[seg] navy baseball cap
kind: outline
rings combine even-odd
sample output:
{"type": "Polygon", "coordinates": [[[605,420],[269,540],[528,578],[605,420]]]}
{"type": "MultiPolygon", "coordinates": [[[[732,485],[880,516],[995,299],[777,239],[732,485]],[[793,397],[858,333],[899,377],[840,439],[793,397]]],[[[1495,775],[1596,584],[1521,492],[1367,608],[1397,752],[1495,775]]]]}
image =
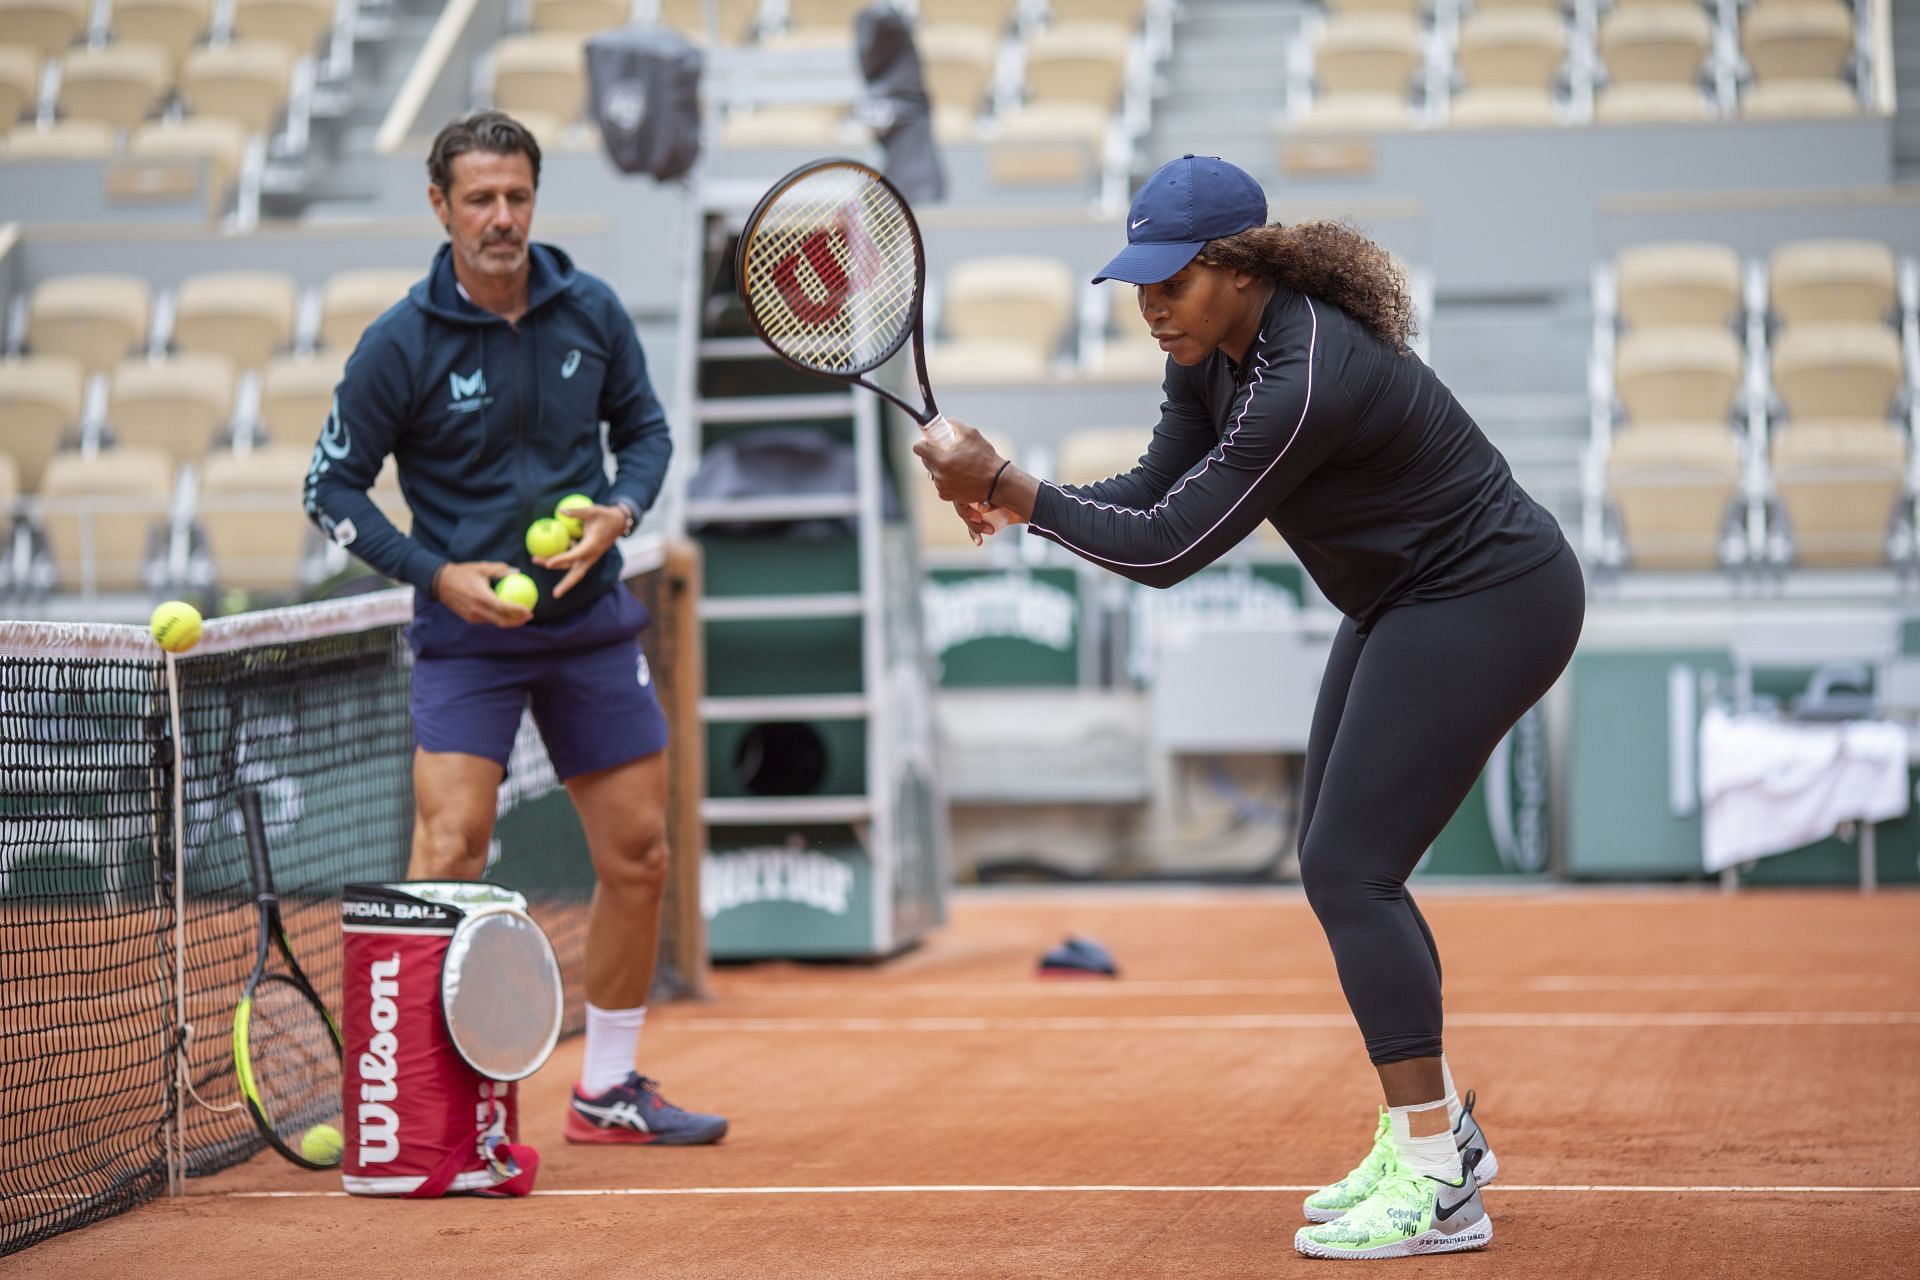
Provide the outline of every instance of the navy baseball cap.
{"type": "Polygon", "coordinates": [[[1135,197],[1128,213],[1128,245],[1094,277],[1095,284],[1110,279],[1141,285],[1164,281],[1188,264],[1210,240],[1235,234],[1267,222],[1267,200],[1261,188],[1247,172],[1216,157],[1188,155],[1167,163],[1150,176],[1135,197]]]}

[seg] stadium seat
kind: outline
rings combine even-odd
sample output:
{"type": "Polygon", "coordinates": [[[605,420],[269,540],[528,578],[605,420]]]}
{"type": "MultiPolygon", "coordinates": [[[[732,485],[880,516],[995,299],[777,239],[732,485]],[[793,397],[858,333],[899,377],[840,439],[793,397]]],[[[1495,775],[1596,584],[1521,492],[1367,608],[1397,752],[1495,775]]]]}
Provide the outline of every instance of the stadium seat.
{"type": "Polygon", "coordinates": [[[1844,72],[1854,47],[1852,7],[1830,0],[1770,0],[1747,11],[1741,25],[1741,47],[1756,80],[1763,83],[1775,79],[1838,79],[1844,72]]]}
{"type": "Polygon", "coordinates": [[[1309,102],[1305,117],[1289,122],[1292,127],[1314,131],[1367,131],[1403,128],[1412,123],[1411,107],[1403,90],[1399,93],[1343,92],[1318,94],[1309,102]]]}
{"type": "Polygon", "coordinates": [[[1508,10],[1519,10],[1545,13],[1558,17],[1563,7],[1562,0],[1474,0],[1472,12],[1479,13],[1508,10]]]}
{"type": "Polygon", "coordinates": [[[6,136],[4,158],[19,160],[95,160],[110,157],[114,150],[115,133],[111,127],[99,121],[68,120],[45,126],[19,125],[6,136]]]}
{"type": "Polygon", "coordinates": [[[1039,381],[1048,374],[1048,361],[1044,353],[1032,343],[1008,338],[975,337],[966,339],[950,339],[928,346],[929,378],[937,385],[988,385],[1002,383],[1039,381]]]}
{"type": "Polygon", "coordinates": [[[975,115],[981,111],[994,74],[998,35],[982,26],[925,26],[918,31],[917,44],[929,96],[936,110],[949,107],[975,115]]]}
{"type": "Polygon", "coordinates": [[[244,161],[248,133],[240,121],[212,116],[195,116],[182,119],[160,119],[143,123],[130,135],[127,151],[130,156],[160,159],[199,159],[207,162],[211,197],[216,205],[220,204],[239,173],[244,161]]]}
{"type": "Polygon", "coordinates": [[[1557,13],[1526,9],[1475,10],[1461,23],[1455,65],[1468,86],[1476,90],[1493,88],[1539,89],[1552,87],[1566,55],[1565,26],[1557,13]]]}
{"type": "Polygon", "coordinates": [[[1772,343],[1773,382],[1795,423],[1830,418],[1885,420],[1901,382],[1902,367],[1899,337],[1887,325],[1869,322],[1833,322],[1790,325],[1772,343]]]}
{"type": "Polygon", "coordinates": [[[1785,324],[1826,321],[1884,322],[1895,309],[1897,265],[1892,250],[1885,243],[1867,240],[1808,240],[1779,245],[1770,257],[1771,309],[1785,324]]]}
{"type": "Polygon", "coordinates": [[[334,392],[343,374],[347,352],[344,348],[312,356],[275,358],[267,364],[261,382],[260,425],[269,441],[277,445],[311,448],[329,416],[334,392]]]}
{"type": "Polygon", "coordinates": [[[233,414],[234,370],[231,361],[219,355],[198,352],[157,361],[139,357],[122,362],[113,373],[107,421],[118,444],[163,450],[176,462],[191,462],[207,451],[233,414]]]}
{"type": "Polygon", "coordinates": [[[168,52],[154,45],[125,41],[96,48],[77,48],[67,53],[62,62],[58,107],[62,117],[99,121],[117,129],[131,128],[156,108],[169,91],[173,72],[168,52]]]}
{"type": "MultiPolygon", "coordinates": [[[[11,546],[14,524],[18,515],[19,501],[22,492],[18,466],[13,456],[4,449],[0,447],[0,549],[11,546]]],[[[0,565],[0,583],[4,582],[5,566],[0,565]]]]}
{"type": "Polygon", "coordinates": [[[35,288],[30,300],[27,345],[35,354],[64,354],[78,359],[89,372],[106,372],[147,340],[152,289],[143,277],[114,274],[75,274],[50,278],[35,288]]]}
{"type": "Polygon", "coordinates": [[[1167,354],[1150,335],[1136,325],[1124,334],[1109,334],[1091,357],[1087,375],[1092,381],[1162,385],[1166,375],[1167,354]]]}
{"type": "Polygon", "coordinates": [[[1773,479],[1791,526],[1797,564],[1809,567],[1873,567],[1886,562],[1888,530],[1895,505],[1905,487],[1908,448],[1900,433],[1880,423],[1854,424],[1813,423],[1794,426],[1778,434],[1773,441],[1773,479]]]}
{"type": "Polygon", "coordinates": [[[310,527],[303,510],[301,494],[313,451],[294,447],[265,447],[243,454],[222,451],[209,455],[202,469],[197,517],[214,564],[215,581],[223,588],[271,591],[290,591],[299,585],[301,559],[309,543],[310,527]]]}
{"type": "Polygon", "coordinates": [[[1740,467],[1739,447],[1733,434],[1721,426],[1707,425],[1649,430],[1631,429],[1614,436],[1607,467],[1608,483],[1619,512],[1630,566],[1642,569],[1690,570],[1715,568],[1719,561],[1719,544],[1728,506],[1737,491],[1740,467]]]}
{"type": "Polygon", "coordinates": [[[919,19],[923,29],[936,26],[967,25],[985,28],[990,34],[999,35],[1007,28],[1019,0],[921,0],[918,7],[919,19]]]}
{"type": "Polygon", "coordinates": [[[1035,349],[1043,360],[1050,360],[1073,316],[1074,284],[1066,262],[1051,258],[1010,256],[973,259],[956,264],[945,276],[943,311],[945,335],[948,339],[996,339],[1021,342],[1035,349]]]}
{"type": "Polygon", "coordinates": [[[1631,247],[1620,252],[1616,259],[1618,306],[1621,318],[1630,326],[1673,325],[1724,326],[1737,315],[1741,302],[1741,267],[1738,255],[1726,245],[1701,242],[1664,242],[1631,247]]]}
{"type": "Polygon", "coordinates": [[[327,279],[322,291],[321,347],[348,352],[356,345],[364,329],[404,296],[424,272],[404,268],[392,269],[374,268],[343,271],[327,279]]]}
{"type": "Polygon", "coordinates": [[[292,277],[276,272],[222,271],[203,273],[184,279],[177,292],[172,344],[180,351],[221,354],[242,370],[259,369],[292,339],[299,293],[292,277]]]}
{"type": "Polygon", "coordinates": [[[1146,0],[1048,0],[1048,19],[1053,24],[1087,22],[1117,24],[1130,28],[1138,25],[1146,9],[1146,0]]]}
{"type": "Polygon", "coordinates": [[[189,56],[182,75],[181,96],[193,114],[237,119],[249,133],[272,131],[289,94],[294,59],[287,47],[275,41],[238,41],[225,46],[196,48],[189,56]]]}
{"type": "Polygon", "coordinates": [[[1600,22],[1598,46],[1611,82],[1617,85],[1659,83],[1692,85],[1697,82],[1712,43],[1712,22],[1698,4],[1663,4],[1644,7],[1617,7],[1600,22]]]}
{"type": "Polygon", "coordinates": [[[116,41],[137,41],[161,48],[167,53],[173,73],[178,73],[191,49],[199,42],[209,25],[213,7],[209,0],[113,0],[110,16],[112,38],[116,41]]]}
{"type": "Polygon", "coordinates": [[[850,40],[855,19],[860,10],[865,7],[867,0],[788,0],[788,28],[821,30],[830,29],[845,32],[850,40]]]}
{"type": "Polygon", "coordinates": [[[1742,94],[1739,105],[1742,117],[1754,119],[1837,118],[1860,114],[1861,106],[1855,90],[1843,81],[1831,80],[1775,80],[1748,86],[1742,94]]]}
{"type": "Polygon", "coordinates": [[[580,118],[585,107],[586,79],[583,47],[580,36],[572,34],[544,34],[506,37],[494,46],[493,105],[509,113],[524,109],[546,113],[568,124],[580,118]]]}
{"type": "Polygon", "coordinates": [[[1146,451],[1151,435],[1150,431],[1137,427],[1083,429],[1072,432],[1060,444],[1057,467],[1059,482],[1068,485],[1084,485],[1107,479],[1134,469],[1146,451]]]}
{"type": "Polygon", "coordinates": [[[1623,335],[1616,349],[1616,391],[1630,421],[1643,428],[1665,423],[1720,423],[1726,420],[1742,380],[1741,348],[1731,333],[1723,329],[1700,327],[1642,327],[1623,335]]]}
{"type": "Polygon", "coordinates": [[[988,148],[988,168],[994,183],[1007,186],[1084,185],[1094,178],[1113,116],[1109,110],[1084,102],[1046,102],[1021,105],[998,117],[988,148]]]}
{"type": "MultiPolygon", "coordinates": [[[[740,44],[748,39],[758,18],[760,0],[720,0],[718,11],[721,39],[723,44],[740,44]]],[[[661,0],[659,18],[661,23],[696,41],[705,42],[704,0],[661,0]]]]}
{"type": "Polygon", "coordinates": [[[1556,125],[1561,120],[1552,91],[1542,88],[1494,87],[1464,89],[1454,95],[1450,106],[1449,123],[1457,127],[1539,127],[1556,125]]]}
{"type": "Polygon", "coordinates": [[[837,105],[782,104],[758,109],[733,112],[724,121],[722,131],[724,145],[731,148],[774,147],[809,148],[830,148],[838,144],[847,117],[845,110],[837,105]]]}
{"type": "Polygon", "coordinates": [[[315,53],[322,38],[333,26],[335,4],[331,0],[234,0],[233,33],[236,38],[247,41],[265,41],[281,44],[295,58],[315,53]]]}
{"type": "Polygon", "coordinates": [[[588,34],[626,25],[632,10],[631,0],[532,0],[529,17],[530,30],[537,33],[565,33],[588,34]]]}
{"type": "Polygon", "coordinates": [[[1703,121],[1712,118],[1709,102],[1695,84],[1630,83],[1607,86],[1596,95],[1595,120],[1607,124],[1632,124],[1703,121]]]}
{"type": "Polygon", "coordinates": [[[37,492],[46,466],[80,418],[86,374],[82,364],[68,356],[41,355],[0,360],[0,446],[17,464],[20,487],[27,492],[37,492]]]}
{"type": "Polygon", "coordinates": [[[44,56],[55,56],[65,51],[85,30],[90,7],[88,0],[0,0],[0,44],[23,44],[36,49],[44,56]]]}
{"type": "Polygon", "coordinates": [[[1427,0],[1326,0],[1326,7],[1329,13],[1343,18],[1356,15],[1389,16],[1409,22],[1416,22],[1427,7],[1427,0]]]}
{"type": "Polygon", "coordinates": [[[1330,95],[1350,93],[1404,95],[1422,61],[1422,39],[1412,22],[1383,15],[1364,14],[1351,17],[1336,17],[1328,20],[1316,52],[1314,78],[1319,92],[1330,95]]]}
{"type": "Polygon", "coordinates": [[[1029,39],[1026,48],[1026,90],[1032,102],[1083,102],[1111,111],[1117,105],[1123,83],[1130,37],[1126,29],[1113,23],[1081,22],[1053,26],[1029,39]]]}
{"type": "Polygon", "coordinates": [[[166,521],[174,471],[168,455],[153,449],[127,448],[106,450],[91,456],[73,452],[60,453],[47,465],[42,486],[42,525],[62,590],[81,591],[90,581],[95,590],[122,591],[141,589],[144,566],[166,521]]]}
{"type": "Polygon", "coordinates": [[[38,50],[26,45],[0,45],[0,128],[10,128],[24,114],[28,114],[36,102],[43,59],[38,50]]]}

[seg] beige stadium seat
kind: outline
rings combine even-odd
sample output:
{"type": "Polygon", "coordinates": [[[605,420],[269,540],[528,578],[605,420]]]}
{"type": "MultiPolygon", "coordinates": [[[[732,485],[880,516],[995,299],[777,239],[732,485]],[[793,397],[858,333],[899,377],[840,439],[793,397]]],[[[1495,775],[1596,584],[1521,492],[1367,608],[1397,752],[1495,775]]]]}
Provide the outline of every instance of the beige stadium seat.
{"type": "Polygon", "coordinates": [[[176,73],[183,66],[185,58],[207,30],[212,14],[212,0],[113,0],[110,17],[113,39],[146,43],[165,50],[176,73]]]}
{"type": "Polygon", "coordinates": [[[722,133],[724,143],[728,148],[782,147],[805,148],[830,148],[839,142],[846,119],[846,110],[836,105],[782,104],[758,109],[735,112],[724,121],[722,133]]]}
{"type": "Polygon", "coordinates": [[[532,0],[529,21],[530,29],[537,33],[567,33],[590,34],[626,25],[633,9],[630,0],[532,0]]]}
{"type": "Polygon", "coordinates": [[[818,29],[825,28],[840,28],[850,32],[859,11],[865,7],[866,0],[788,0],[788,23],[789,27],[818,29]]]}
{"type": "Polygon", "coordinates": [[[71,357],[43,355],[0,359],[0,445],[17,463],[20,486],[29,493],[38,490],[46,466],[80,418],[86,374],[82,365],[71,357]]]}
{"type": "MultiPolygon", "coordinates": [[[[759,14],[760,0],[720,0],[718,11],[721,42],[726,45],[744,43],[751,34],[759,14]]],[[[705,41],[705,13],[704,0],[660,0],[659,20],[662,24],[698,42],[705,41]]]]}
{"type": "Polygon", "coordinates": [[[1049,21],[1055,24],[1072,22],[1117,23],[1130,28],[1140,22],[1146,6],[1145,0],[1048,0],[1049,21]]]}
{"type": "Polygon", "coordinates": [[[1833,239],[1792,242],[1777,247],[1770,258],[1771,309],[1787,324],[1828,321],[1884,322],[1895,309],[1897,266],[1890,246],[1878,241],[1833,239]]]}
{"type": "Polygon", "coordinates": [[[1553,93],[1545,88],[1496,87],[1492,88],[1469,88],[1456,93],[1451,100],[1448,123],[1456,127],[1551,127],[1561,122],[1553,93]]]}
{"type": "Polygon", "coordinates": [[[1091,181],[1097,172],[1112,119],[1111,111],[1088,103],[1072,102],[1029,103],[1001,115],[988,142],[988,171],[994,183],[1006,186],[1081,186],[1091,181]]]}
{"type": "Polygon", "coordinates": [[[1740,113],[1744,118],[1761,119],[1839,118],[1857,115],[1861,112],[1860,100],[1851,85],[1836,79],[1823,80],[1775,80],[1752,85],[1743,92],[1740,102],[1740,113]]]}
{"type": "Polygon", "coordinates": [[[114,371],[107,420],[119,445],[159,449],[182,464],[196,459],[213,444],[216,433],[226,426],[232,414],[234,395],[234,371],[231,361],[214,354],[191,354],[160,361],[138,358],[125,361],[114,371]]]}
{"type": "Polygon", "coordinates": [[[323,36],[330,31],[334,20],[334,0],[234,0],[233,31],[236,38],[248,41],[265,41],[281,44],[295,57],[315,53],[323,36]]]}
{"type": "Polygon", "coordinates": [[[997,339],[1024,342],[1050,360],[1074,314],[1074,280],[1065,262],[1054,258],[1009,256],[972,259],[956,264],[946,273],[943,303],[944,330],[948,339],[997,339]]]}
{"type": "Polygon", "coordinates": [[[928,352],[929,378],[937,385],[986,385],[1015,382],[1041,381],[1049,373],[1047,356],[1032,343],[1006,338],[975,337],[966,339],[952,339],[930,346],[928,352]]]}
{"type": "Polygon", "coordinates": [[[1756,80],[1763,83],[1773,79],[1837,79],[1843,74],[1855,43],[1851,7],[1831,0],[1807,0],[1803,3],[1772,2],[1758,5],[1746,14],[1741,25],[1741,46],[1756,80]]]}
{"type": "Polygon", "coordinates": [[[1109,383],[1143,383],[1157,386],[1164,382],[1168,355],[1151,336],[1136,327],[1125,334],[1107,337],[1090,359],[1087,376],[1090,380],[1109,383]]]}
{"type": "Polygon", "coordinates": [[[36,49],[26,45],[0,44],[0,129],[9,128],[25,114],[29,114],[37,99],[43,57],[36,49]]]}
{"type": "Polygon", "coordinates": [[[1461,23],[1455,65],[1469,87],[1476,88],[1551,88],[1567,53],[1565,25],[1557,13],[1526,9],[1495,9],[1474,11],[1461,23]]]}
{"type": "Polygon", "coordinates": [[[1671,3],[1644,7],[1619,7],[1607,14],[1600,24],[1598,46],[1612,84],[1658,83],[1695,84],[1712,45],[1712,23],[1700,5],[1671,3]]]}
{"type": "Polygon", "coordinates": [[[299,292],[293,278],[278,272],[216,271],[189,276],[178,288],[172,342],[179,351],[221,354],[242,370],[262,368],[293,336],[299,292]]]}
{"type": "Polygon", "coordinates": [[[1625,430],[1614,437],[1607,466],[1608,482],[1620,515],[1629,565],[1637,569],[1714,569],[1719,563],[1719,542],[1728,507],[1737,490],[1740,471],[1739,445],[1731,432],[1717,425],[1625,430]]]}
{"type": "Polygon", "coordinates": [[[1866,322],[1803,323],[1785,328],[1772,343],[1773,382],[1795,423],[1826,418],[1885,419],[1901,382],[1902,367],[1899,337],[1885,324],[1866,322]]]}
{"type": "Polygon", "coordinates": [[[207,164],[211,198],[216,205],[220,204],[238,176],[244,162],[248,134],[245,126],[237,120],[207,116],[198,116],[181,119],[147,121],[137,128],[129,138],[127,149],[128,156],[160,160],[204,160],[207,164]]]}
{"type": "Polygon", "coordinates": [[[1045,102],[1081,102],[1111,110],[1118,102],[1124,79],[1130,36],[1125,28],[1111,23],[1081,22],[1055,25],[1031,38],[1026,44],[1026,88],[1030,100],[1045,102]]]}
{"type": "Polygon", "coordinates": [[[1601,90],[1596,97],[1595,116],[1597,122],[1605,124],[1687,123],[1712,119],[1710,105],[1698,86],[1692,84],[1630,83],[1611,85],[1601,90]]]}
{"type": "Polygon", "coordinates": [[[1698,327],[1640,327],[1622,336],[1616,348],[1616,391],[1630,421],[1637,425],[1680,422],[1717,423],[1726,420],[1742,380],[1742,355],[1738,341],[1725,329],[1698,327]]]}
{"type": "Polygon", "coordinates": [[[0,530],[7,530],[3,538],[11,539],[11,525],[17,514],[21,490],[18,464],[4,445],[0,445],[0,530]]]}
{"type": "Polygon", "coordinates": [[[1326,6],[1328,13],[1344,17],[1355,15],[1391,16],[1410,22],[1418,20],[1424,10],[1429,7],[1427,0],[1327,0],[1326,6]]]}
{"type": "Polygon", "coordinates": [[[1520,10],[1546,13],[1558,17],[1561,13],[1564,6],[1561,0],[1474,0],[1471,12],[1478,13],[1507,10],[1520,10]]]}
{"type": "Polygon", "coordinates": [[[249,132],[271,132],[289,95],[294,59],[286,46],[272,40],[237,41],[224,47],[198,47],[189,56],[182,77],[181,94],[193,114],[228,118],[238,121],[249,132]]]}
{"type": "Polygon", "coordinates": [[[1742,275],[1738,253],[1726,245],[1704,242],[1660,242],[1622,249],[1615,262],[1619,313],[1627,326],[1678,325],[1724,326],[1736,316],[1741,304],[1742,275]]]}
{"type": "Polygon", "coordinates": [[[367,326],[404,297],[419,277],[419,273],[410,269],[375,269],[345,270],[328,279],[322,289],[321,347],[351,351],[367,326]]]}
{"type": "Polygon", "coordinates": [[[106,450],[90,458],[78,453],[60,453],[47,466],[42,487],[42,524],[62,590],[79,591],[90,585],[96,590],[122,591],[139,589],[151,547],[165,524],[173,481],[172,459],[153,449],[126,448],[106,450]]]}
{"type": "Polygon", "coordinates": [[[98,121],[70,120],[56,122],[48,126],[19,125],[7,135],[4,152],[0,157],[19,160],[95,160],[110,157],[114,150],[115,134],[112,127],[98,121]]]}
{"type": "Polygon", "coordinates": [[[950,107],[976,114],[981,110],[994,73],[999,36],[983,26],[926,26],[918,32],[917,43],[928,94],[936,109],[950,107]]]}
{"type": "Polygon", "coordinates": [[[368,490],[368,496],[395,527],[403,534],[411,532],[412,514],[400,485],[394,457],[390,454],[385,460],[372,488],[368,490]]]}
{"type": "Polygon", "coordinates": [[[143,277],[114,274],[75,274],[50,278],[35,288],[30,301],[27,346],[36,353],[69,355],[79,360],[89,372],[105,372],[147,340],[152,289],[143,277]]]}
{"type": "Polygon", "coordinates": [[[1328,20],[1316,51],[1314,78],[1319,92],[1330,95],[1354,93],[1404,95],[1423,59],[1420,31],[1408,20],[1372,13],[1351,17],[1338,17],[1328,20]]]}
{"type": "Polygon", "coordinates": [[[587,86],[583,46],[579,36],[570,34],[545,34],[506,37],[494,46],[493,105],[508,112],[524,109],[548,113],[569,124],[582,116],[587,86]]]}
{"type": "Polygon", "coordinates": [[[90,6],[87,0],[0,0],[0,43],[28,45],[47,56],[58,55],[83,34],[88,21],[90,6]]]}
{"type": "Polygon", "coordinates": [[[62,117],[97,120],[119,129],[131,128],[155,109],[170,90],[172,67],[168,52],[156,46],[131,42],[118,42],[104,47],[74,49],[63,58],[58,106],[62,117]]]}
{"type": "Polygon", "coordinates": [[[312,356],[275,358],[267,365],[261,380],[260,423],[272,444],[311,448],[321,433],[330,414],[335,389],[342,377],[347,353],[344,349],[312,356]]]}
{"type": "Polygon", "coordinates": [[[243,454],[221,451],[210,455],[202,468],[197,518],[214,564],[215,579],[220,586],[268,591],[291,590],[299,585],[301,559],[309,544],[309,524],[302,508],[302,491],[312,451],[295,447],[265,447],[243,454]]]}
{"type": "Polygon", "coordinates": [[[1879,423],[1857,424],[1811,423],[1792,427],[1778,434],[1773,441],[1773,480],[1792,527],[1797,563],[1809,567],[1872,567],[1885,563],[1890,518],[1905,486],[1908,447],[1899,432],[1879,423]]]}
{"type": "Polygon", "coordinates": [[[1304,117],[1286,122],[1288,128],[1312,131],[1378,131],[1405,128],[1412,123],[1411,109],[1405,93],[1337,92],[1316,95],[1309,103],[1304,117]]]}
{"type": "Polygon", "coordinates": [[[982,27],[996,35],[1006,31],[1019,0],[920,0],[918,10],[922,29],[947,25],[968,25],[982,27]]]}
{"type": "Polygon", "coordinates": [[[1150,442],[1152,432],[1136,427],[1082,429],[1069,434],[1060,445],[1057,467],[1059,483],[1070,485],[1082,485],[1094,483],[1131,471],[1138,466],[1150,442]]]}

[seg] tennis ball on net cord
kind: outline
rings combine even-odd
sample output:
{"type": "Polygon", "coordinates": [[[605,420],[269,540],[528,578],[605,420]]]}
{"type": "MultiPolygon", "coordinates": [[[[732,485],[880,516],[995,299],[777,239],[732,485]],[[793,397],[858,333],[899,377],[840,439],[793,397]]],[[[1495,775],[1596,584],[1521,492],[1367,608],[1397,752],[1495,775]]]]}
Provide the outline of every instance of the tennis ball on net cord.
{"type": "Polygon", "coordinates": [[[154,639],[163,649],[176,654],[185,652],[193,647],[201,637],[202,617],[198,610],[186,602],[174,600],[163,602],[153,611],[150,621],[150,631],[154,639]]]}
{"type": "Polygon", "coordinates": [[[563,498],[556,506],[554,518],[564,525],[572,538],[577,539],[582,536],[584,525],[581,519],[563,514],[567,509],[594,506],[593,499],[583,494],[575,493],[563,498]]]}
{"type": "Polygon", "coordinates": [[[528,575],[516,572],[503,577],[494,586],[495,594],[504,601],[530,609],[534,608],[539,598],[539,593],[536,583],[528,575]]]}
{"type": "Polygon", "coordinates": [[[565,524],[557,518],[541,518],[533,522],[527,530],[525,541],[528,552],[532,555],[542,558],[560,554],[569,548],[573,539],[565,524]]]}
{"type": "Polygon", "coordinates": [[[341,1131],[331,1124],[321,1123],[308,1128],[300,1139],[300,1152],[308,1160],[317,1164],[333,1164],[338,1162],[344,1150],[344,1140],[341,1131]]]}

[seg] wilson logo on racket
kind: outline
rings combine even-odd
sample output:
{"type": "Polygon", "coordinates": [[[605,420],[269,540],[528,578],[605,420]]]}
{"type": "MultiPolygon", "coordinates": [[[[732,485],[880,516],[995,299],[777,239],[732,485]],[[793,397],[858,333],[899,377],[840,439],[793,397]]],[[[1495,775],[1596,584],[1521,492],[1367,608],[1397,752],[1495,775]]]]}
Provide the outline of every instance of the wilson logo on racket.
{"type": "Polygon", "coordinates": [[[401,960],[397,951],[390,959],[371,963],[369,1020],[374,1032],[359,1062],[361,1080],[358,1113],[358,1160],[361,1166],[392,1161],[398,1154],[398,1112],[389,1104],[397,1098],[397,1064],[399,1045],[394,1031],[399,1019],[398,1001],[401,960]]]}
{"type": "Polygon", "coordinates": [[[801,323],[816,327],[828,325],[839,318],[849,298],[868,283],[872,255],[856,228],[846,223],[812,232],[798,247],[773,264],[768,273],[786,306],[801,323]],[[814,297],[800,277],[803,258],[817,283],[821,296],[814,297]]]}

